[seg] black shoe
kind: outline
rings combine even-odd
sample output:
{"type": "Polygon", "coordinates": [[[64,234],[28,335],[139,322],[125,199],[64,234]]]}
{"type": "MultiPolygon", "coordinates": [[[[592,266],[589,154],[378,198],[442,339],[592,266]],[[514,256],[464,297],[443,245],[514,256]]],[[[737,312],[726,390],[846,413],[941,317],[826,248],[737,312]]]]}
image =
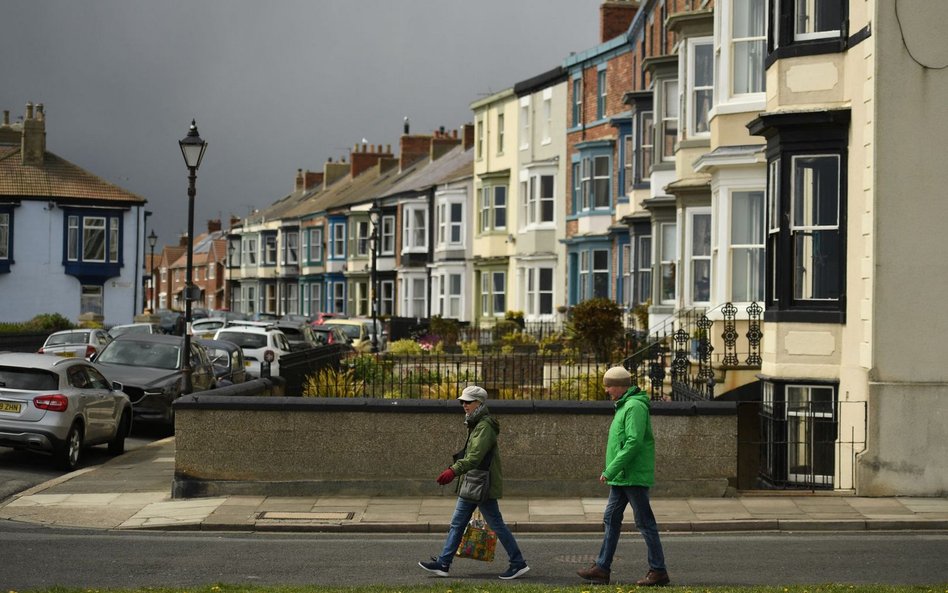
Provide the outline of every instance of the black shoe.
{"type": "Polygon", "coordinates": [[[505,580],[510,580],[515,579],[527,573],[530,569],[526,564],[518,565],[511,564],[506,571],[499,575],[499,578],[505,580]]]}
{"type": "Polygon", "coordinates": [[[450,567],[438,561],[436,558],[432,557],[430,561],[426,562],[422,561],[417,564],[425,570],[439,577],[447,577],[449,576],[448,572],[450,567]]]}

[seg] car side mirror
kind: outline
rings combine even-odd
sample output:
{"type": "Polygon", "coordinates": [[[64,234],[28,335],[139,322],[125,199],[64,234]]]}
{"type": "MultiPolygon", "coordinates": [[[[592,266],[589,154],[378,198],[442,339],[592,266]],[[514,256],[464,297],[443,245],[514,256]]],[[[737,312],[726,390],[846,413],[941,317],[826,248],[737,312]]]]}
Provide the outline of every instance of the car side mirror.
{"type": "Polygon", "coordinates": [[[88,357],[89,362],[94,362],[98,355],[98,352],[94,352],[88,357]]]}
{"type": "Polygon", "coordinates": [[[121,383],[117,381],[113,381],[112,384],[112,390],[117,391],[124,391],[124,385],[121,383]]]}

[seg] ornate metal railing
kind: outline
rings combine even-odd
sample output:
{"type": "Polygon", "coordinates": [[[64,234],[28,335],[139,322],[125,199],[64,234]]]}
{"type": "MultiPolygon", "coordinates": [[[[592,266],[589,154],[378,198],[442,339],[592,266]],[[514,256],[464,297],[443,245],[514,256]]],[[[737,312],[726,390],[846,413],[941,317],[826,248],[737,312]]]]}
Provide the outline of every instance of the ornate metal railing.
{"type": "Polygon", "coordinates": [[[711,311],[687,310],[650,330],[644,346],[624,359],[623,363],[643,388],[648,388],[653,399],[692,400],[714,399],[715,395],[716,377],[719,371],[731,368],[759,368],[761,364],[760,348],[762,335],[761,324],[763,309],[758,303],[751,303],[747,308],[747,330],[742,341],[738,329],[738,308],[730,302],[711,311]],[[707,315],[719,310],[722,318],[721,355],[715,356],[713,327],[715,322],[707,315]]]}

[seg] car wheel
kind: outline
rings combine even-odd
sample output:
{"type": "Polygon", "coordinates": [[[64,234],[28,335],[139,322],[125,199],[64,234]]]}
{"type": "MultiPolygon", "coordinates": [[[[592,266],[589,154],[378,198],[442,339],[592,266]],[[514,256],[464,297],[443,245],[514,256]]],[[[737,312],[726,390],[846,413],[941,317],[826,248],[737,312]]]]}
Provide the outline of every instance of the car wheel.
{"type": "Polygon", "coordinates": [[[130,431],[130,414],[127,412],[123,412],[122,416],[115,435],[113,439],[108,442],[108,450],[111,455],[115,456],[123,454],[125,451],[125,440],[130,431]]]}
{"type": "Polygon", "coordinates": [[[64,442],[58,446],[55,456],[57,465],[61,468],[70,471],[75,470],[78,466],[82,448],[82,442],[83,432],[81,427],[78,423],[74,423],[71,427],[64,442]]]}

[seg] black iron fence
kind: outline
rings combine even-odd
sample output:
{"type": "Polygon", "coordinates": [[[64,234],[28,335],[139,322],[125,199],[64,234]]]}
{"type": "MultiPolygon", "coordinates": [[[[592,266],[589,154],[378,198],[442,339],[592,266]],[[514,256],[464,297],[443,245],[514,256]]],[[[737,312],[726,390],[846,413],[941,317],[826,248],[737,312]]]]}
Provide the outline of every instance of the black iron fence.
{"type": "Polygon", "coordinates": [[[607,399],[602,387],[602,376],[611,364],[597,362],[592,357],[530,353],[465,355],[446,354],[398,355],[389,353],[352,355],[336,367],[326,367],[308,377],[302,391],[304,396],[454,399],[467,384],[475,383],[485,388],[492,399],[589,400],[607,399]]]}
{"type": "Polygon", "coordinates": [[[747,402],[741,405],[750,406],[757,415],[756,431],[739,437],[740,457],[745,475],[741,487],[745,489],[829,490],[855,488],[856,455],[866,447],[866,402],[841,401],[796,401],[747,402]]]}

